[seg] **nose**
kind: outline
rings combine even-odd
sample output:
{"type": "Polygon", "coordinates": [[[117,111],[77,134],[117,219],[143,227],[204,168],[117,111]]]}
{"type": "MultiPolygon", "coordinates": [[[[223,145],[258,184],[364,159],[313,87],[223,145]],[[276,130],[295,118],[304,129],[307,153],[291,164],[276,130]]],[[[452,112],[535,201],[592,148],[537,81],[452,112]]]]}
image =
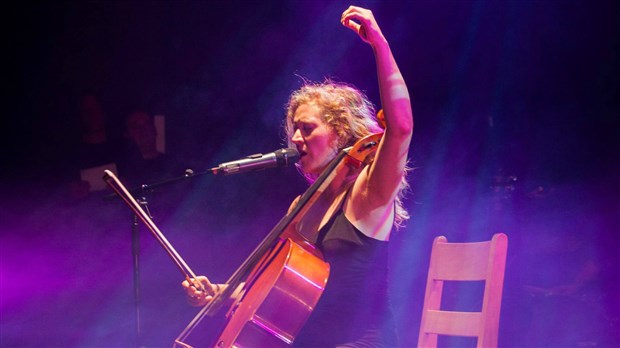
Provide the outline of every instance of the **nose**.
{"type": "Polygon", "coordinates": [[[302,138],[300,129],[296,129],[298,130],[295,130],[291,139],[292,143],[298,146],[301,146],[303,143],[303,136],[302,138]]]}

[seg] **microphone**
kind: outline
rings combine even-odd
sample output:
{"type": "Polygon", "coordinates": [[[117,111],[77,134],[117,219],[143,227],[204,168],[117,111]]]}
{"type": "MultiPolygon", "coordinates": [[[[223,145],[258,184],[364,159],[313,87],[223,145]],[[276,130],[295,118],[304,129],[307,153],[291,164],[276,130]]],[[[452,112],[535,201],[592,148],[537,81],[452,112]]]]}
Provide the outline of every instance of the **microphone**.
{"type": "Polygon", "coordinates": [[[236,161],[227,162],[219,164],[219,166],[211,169],[214,174],[219,175],[221,174],[226,175],[237,174],[251,171],[255,171],[269,168],[287,166],[296,163],[299,159],[299,153],[296,149],[290,148],[285,148],[266,154],[255,154],[236,161]]]}

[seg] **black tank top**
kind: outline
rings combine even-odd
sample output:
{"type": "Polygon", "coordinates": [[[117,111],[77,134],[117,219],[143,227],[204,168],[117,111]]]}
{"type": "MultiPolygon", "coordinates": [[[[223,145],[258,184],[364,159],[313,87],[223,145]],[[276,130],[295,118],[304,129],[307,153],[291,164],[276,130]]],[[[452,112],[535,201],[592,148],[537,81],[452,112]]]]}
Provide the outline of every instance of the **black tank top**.
{"type": "Polygon", "coordinates": [[[317,246],[323,252],[325,259],[330,265],[330,274],[327,285],[317,306],[295,341],[294,347],[393,347],[397,344],[394,324],[388,298],[388,242],[376,240],[365,235],[350,223],[340,208],[319,232],[317,246]]]}

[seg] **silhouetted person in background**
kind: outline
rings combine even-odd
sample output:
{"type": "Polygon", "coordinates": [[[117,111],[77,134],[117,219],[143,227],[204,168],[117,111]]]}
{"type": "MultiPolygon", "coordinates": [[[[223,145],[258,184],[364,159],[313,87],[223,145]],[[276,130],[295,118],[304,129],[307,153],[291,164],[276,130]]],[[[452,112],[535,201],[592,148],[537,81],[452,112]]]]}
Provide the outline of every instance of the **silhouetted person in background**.
{"type": "Polygon", "coordinates": [[[158,150],[157,145],[157,129],[156,129],[153,116],[148,112],[141,110],[136,110],[129,113],[125,121],[125,136],[129,141],[129,148],[119,169],[121,177],[125,178],[130,185],[135,186],[145,184],[152,184],[167,179],[183,175],[183,169],[174,158],[158,150]]]}

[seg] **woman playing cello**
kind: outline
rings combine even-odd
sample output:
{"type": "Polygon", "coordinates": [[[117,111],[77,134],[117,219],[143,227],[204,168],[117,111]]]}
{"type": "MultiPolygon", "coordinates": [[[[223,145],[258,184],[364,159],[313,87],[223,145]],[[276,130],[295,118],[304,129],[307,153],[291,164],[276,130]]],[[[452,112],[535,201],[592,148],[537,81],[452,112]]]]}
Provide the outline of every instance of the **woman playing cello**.
{"type": "MultiPolygon", "coordinates": [[[[389,347],[397,345],[394,325],[389,305],[387,288],[388,262],[388,241],[394,228],[401,226],[408,216],[401,202],[402,194],[407,185],[405,180],[407,157],[413,130],[412,110],[408,90],[387,42],[370,10],[352,6],[342,13],[341,24],[357,33],[360,38],[371,46],[376,60],[378,81],[385,121],[385,129],[372,162],[362,169],[358,176],[344,183],[326,215],[320,219],[316,245],[330,265],[330,274],[326,289],[303,329],[294,342],[295,347],[389,347]]],[[[296,164],[309,181],[315,180],[323,171],[341,149],[351,146],[364,136],[381,131],[376,118],[374,108],[362,92],[349,85],[327,81],[323,83],[307,83],[291,95],[288,103],[286,119],[286,131],[289,143],[299,151],[301,160],[296,164]]],[[[204,285],[206,291],[199,291],[185,280],[183,284],[191,304],[197,306],[207,304],[221,287],[202,276],[195,279],[204,285]]]]}

